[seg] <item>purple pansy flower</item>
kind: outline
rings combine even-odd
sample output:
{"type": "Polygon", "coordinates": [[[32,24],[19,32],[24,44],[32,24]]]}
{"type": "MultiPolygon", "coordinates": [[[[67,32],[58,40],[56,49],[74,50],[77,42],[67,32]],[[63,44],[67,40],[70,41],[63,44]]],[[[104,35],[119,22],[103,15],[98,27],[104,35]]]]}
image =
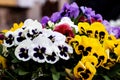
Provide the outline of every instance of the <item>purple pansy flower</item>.
{"type": "Polygon", "coordinates": [[[47,22],[49,21],[49,17],[48,16],[44,16],[43,18],[42,16],[41,22],[43,27],[46,26],[47,22]]]}
{"type": "Polygon", "coordinates": [[[83,7],[80,7],[81,10],[86,17],[90,23],[92,23],[96,21],[98,22],[102,22],[102,20],[103,20],[101,15],[99,14],[95,14],[95,11],[91,9],[93,8],[90,8],[82,6],[83,7]]]}
{"type": "Polygon", "coordinates": [[[61,11],[59,12],[61,12],[61,16],[64,17],[72,17],[70,18],[74,17],[72,18],[77,18],[79,14],[79,7],[78,6],[75,2],[70,5],[68,3],[64,4],[64,5],[61,11]]]}
{"type": "Polygon", "coordinates": [[[50,19],[52,22],[57,22],[61,17],[61,16],[60,12],[57,12],[53,13],[50,19]]]}
{"type": "Polygon", "coordinates": [[[120,38],[120,27],[115,27],[117,26],[113,27],[109,27],[108,31],[109,33],[114,35],[116,38],[120,38]]]}

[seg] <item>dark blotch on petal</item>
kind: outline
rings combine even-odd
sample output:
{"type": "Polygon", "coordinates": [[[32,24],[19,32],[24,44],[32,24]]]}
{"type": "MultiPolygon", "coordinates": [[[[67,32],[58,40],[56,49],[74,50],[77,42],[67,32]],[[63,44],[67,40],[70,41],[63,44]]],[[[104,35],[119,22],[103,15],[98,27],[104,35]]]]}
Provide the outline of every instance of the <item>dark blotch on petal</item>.
{"type": "Polygon", "coordinates": [[[89,77],[90,76],[86,73],[80,73],[84,79],[88,79],[89,77]]]}
{"type": "Polygon", "coordinates": [[[84,46],[80,45],[78,46],[78,50],[82,50],[83,51],[84,50],[84,46]]]}
{"type": "Polygon", "coordinates": [[[84,71],[84,69],[79,67],[77,70],[77,72],[84,71]]]}
{"type": "Polygon", "coordinates": [[[91,52],[92,47],[91,49],[91,47],[87,47],[86,50],[87,51],[91,52]]]}
{"type": "Polygon", "coordinates": [[[86,56],[88,55],[88,52],[87,51],[83,51],[83,55],[86,56]]]}
{"type": "Polygon", "coordinates": [[[60,54],[62,56],[67,57],[67,54],[65,52],[61,51],[60,54]]]}
{"type": "Polygon", "coordinates": [[[39,59],[44,59],[44,58],[43,54],[38,53],[34,53],[34,57],[36,58],[39,57],[39,59]]]}

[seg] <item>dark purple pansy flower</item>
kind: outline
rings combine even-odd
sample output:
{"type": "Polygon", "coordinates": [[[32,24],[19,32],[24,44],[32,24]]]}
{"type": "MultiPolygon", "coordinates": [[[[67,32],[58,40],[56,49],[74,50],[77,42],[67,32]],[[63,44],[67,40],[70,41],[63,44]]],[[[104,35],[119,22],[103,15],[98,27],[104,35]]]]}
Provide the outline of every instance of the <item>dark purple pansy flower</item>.
{"type": "Polygon", "coordinates": [[[49,21],[49,17],[48,16],[44,16],[43,18],[42,16],[41,22],[43,27],[46,26],[47,22],[49,21]]]}

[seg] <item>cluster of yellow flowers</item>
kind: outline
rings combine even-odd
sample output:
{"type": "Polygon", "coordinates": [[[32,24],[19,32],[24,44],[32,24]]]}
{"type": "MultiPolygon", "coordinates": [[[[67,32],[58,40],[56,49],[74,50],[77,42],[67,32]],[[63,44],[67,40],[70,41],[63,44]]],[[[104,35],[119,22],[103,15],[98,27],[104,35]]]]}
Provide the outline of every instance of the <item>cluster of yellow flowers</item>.
{"type": "Polygon", "coordinates": [[[89,23],[85,22],[82,22],[78,23],[79,34],[75,35],[75,37],[70,40],[69,44],[73,47],[76,54],[80,56],[82,56],[79,61],[76,65],[73,70],[74,74],[75,77],[80,79],[83,80],[91,80],[96,73],[98,67],[102,67],[106,69],[110,69],[110,67],[112,67],[115,63],[119,62],[120,58],[119,59],[120,55],[120,39],[116,39],[113,35],[108,34],[108,33],[105,28],[105,27],[102,23],[96,22],[95,22],[90,25],[89,23]],[[114,54],[114,58],[113,56],[114,54]]]}

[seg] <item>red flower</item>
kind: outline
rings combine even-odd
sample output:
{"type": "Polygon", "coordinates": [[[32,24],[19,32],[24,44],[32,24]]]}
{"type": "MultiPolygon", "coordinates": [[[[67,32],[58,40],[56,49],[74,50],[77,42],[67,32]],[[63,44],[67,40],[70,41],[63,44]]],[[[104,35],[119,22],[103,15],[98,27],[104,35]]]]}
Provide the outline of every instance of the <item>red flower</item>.
{"type": "Polygon", "coordinates": [[[55,26],[54,32],[55,31],[59,32],[68,37],[74,37],[74,34],[71,27],[69,26],[71,25],[65,24],[62,24],[55,26]]]}

